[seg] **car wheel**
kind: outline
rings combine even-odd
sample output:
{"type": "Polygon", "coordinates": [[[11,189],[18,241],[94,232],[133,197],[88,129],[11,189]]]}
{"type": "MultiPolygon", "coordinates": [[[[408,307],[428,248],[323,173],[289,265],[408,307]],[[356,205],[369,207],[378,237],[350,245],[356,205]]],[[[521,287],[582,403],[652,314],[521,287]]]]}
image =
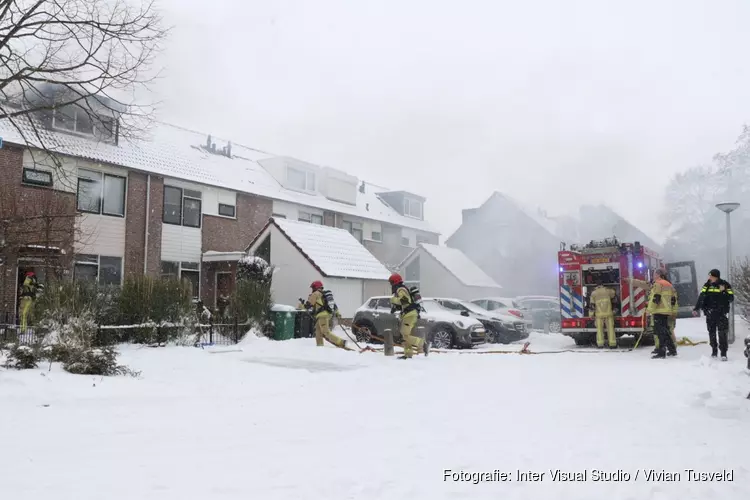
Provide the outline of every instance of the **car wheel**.
{"type": "Polygon", "coordinates": [[[560,333],[561,331],[561,322],[558,320],[552,320],[549,324],[549,332],[552,333],[560,333]]]}
{"type": "Polygon", "coordinates": [[[439,349],[448,349],[452,347],[453,343],[453,333],[449,330],[445,328],[439,328],[433,332],[431,336],[431,347],[439,349]]]}
{"type": "Polygon", "coordinates": [[[355,337],[357,341],[367,343],[371,343],[373,339],[373,335],[376,335],[376,332],[373,326],[369,324],[365,324],[357,326],[355,333],[355,337]]]}
{"type": "Polygon", "coordinates": [[[488,343],[493,343],[493,344],[498,342],[498,334],[495,332],[491,330],[487,329],[486,331],[485,338],[485,342],[488,343]]]}

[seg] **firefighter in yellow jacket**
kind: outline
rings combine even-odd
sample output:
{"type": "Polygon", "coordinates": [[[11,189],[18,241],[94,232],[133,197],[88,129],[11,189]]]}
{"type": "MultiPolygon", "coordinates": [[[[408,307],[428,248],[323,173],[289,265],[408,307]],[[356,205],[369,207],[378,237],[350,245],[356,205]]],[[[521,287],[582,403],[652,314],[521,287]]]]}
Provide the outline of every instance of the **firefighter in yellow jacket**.
{"type": "Polygon", "coordinates": [[[19,305],[21,320],[20,325],[21,331],[25,333],[28,327],[29,319],[32,313],[33,304],[36,299],[40,286],[33,271],[28,271],[26,275],[21,287],[19,305]]]}
{"type": "Polygon", "coordinates": [[[654,274],[655,279],[648,302],[647,311],[654,319],[654,329],[659,338],[659,348],[656,353],[652,356],[655,359],[661,359],[667,356],[676,356],[677,352],[675,343],[672,338],[669,327],[670,322],[670,318],[676,315],[677,300],[673,285],[666,278],[666,272],[661,269],[657,269],[654,274]]]}
{"type": "Polygon", "coordinates": [[[388,280],[392,286],[393,295],[391,298],[392,308],[392,312],[400,311],[400,324],[399,331],[403,340],[404,355],[399,359],[411,359],[413,355],[413,348],[418,352],[422,349],[426,357],[429,353],[429,344],[422,338],[412,335],[413,331],[419,319],[419,305],[415,303],[409,290],[403,282],[402,276],[394,272],[388,280]]]}
{"type": "Polygon", "coordinates": [[[595,288],[590,297],[590,303],[594,305],[595,315],[595,321],[597,332],[597,345],[600,349],[604,347],[604,323],[606,323],[608,338],[608,343],[610,348],[617,348],[617,343],[614,324],[614,314],[612,306],[612,301],[616,295],[613,289],[604,287],[602,284],[595,288]]]}
{"type": "Polygon", "coordinates": [[[316,345],[320,347],[324,346],[324,338],[328,340],[333,344],[341,348],[346,348],[346,341],[333,334],[330,328],[331,322],[331,318],[334,312],[325,300],[322,281],[314,281],[310,286],[312,290],[306,302],[301,306],[308,310],[311,314],[315,322],[315,327],[316,345]]]}
{"type": "MultiPolygon", "coordinates": [[[[646,291],[649,302],[650,301],[652,288],[652,283],[645,281],[632,278],[629,279],[631,285],[646,291]]],[[[673,309],[673,313],[669,319],[669,325],[670,335],[673,341],[676,345],[675,327],[676,329],[676,318],[679,307],[676,299],[673,309]]],[[[654,333],[654,322],[653,317],[651,314],[648,319],[654,339],[655,350],[651,354],[658,354],[660,347],[659,337],[654,333]]],[[[677,299],[677,293],[675,289],[675,296],[677,299]]]]}

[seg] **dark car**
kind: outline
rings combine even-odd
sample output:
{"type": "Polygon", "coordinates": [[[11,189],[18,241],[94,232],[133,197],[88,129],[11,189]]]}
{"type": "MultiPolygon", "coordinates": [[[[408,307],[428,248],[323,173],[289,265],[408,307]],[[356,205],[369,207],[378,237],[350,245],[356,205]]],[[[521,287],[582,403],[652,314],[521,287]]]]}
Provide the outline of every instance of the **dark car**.
{"type": "Polygon", "coordinates": [[[562,318],[560,310],[560,303],[558,297],[546,296],[523,296],[515,298],[515,302],[522,308],[526,317],[531,316],[533,328],[543,330],[546,323],[549,323],[549,331],[553,333],[561,333],[561,324],[562,318]]]}
{"type": "MultiPolygon", "coordinates": [[[[462,347],[466,348],[485,343],[485,329],[481,322],[473,318],[460,315],[443,307],[436,302],[426,300],[422,302],[425,311],[421,313],[414,334],[419,337],[429,339],[431,347],[439,348],[462,347]]],[[[383,338],[384,332],[392,331],[394,342],[400,343],[402,339],[399,332],[398,317],[390,312],[391,308],[390,296],[382,296],[369,298],[356,312],[352,324],[352,330],[360,341],[369,342],[383,338]]]]}
{"type": "Polygon", "coordinates": [[[527,322],[515,316],[504,314],[499,311],[488,311],[470,302],[458,299],[446,298],[430,298],[429,300],[433,300],[439,303],[445,308],[456,311],[460,314],[467,315],[480,321],[484,326],[487,332],[486,337],[488,343],[501,343],[505,344],[521,340],[528,338],[530,332],[527,326],[527,322]]]}

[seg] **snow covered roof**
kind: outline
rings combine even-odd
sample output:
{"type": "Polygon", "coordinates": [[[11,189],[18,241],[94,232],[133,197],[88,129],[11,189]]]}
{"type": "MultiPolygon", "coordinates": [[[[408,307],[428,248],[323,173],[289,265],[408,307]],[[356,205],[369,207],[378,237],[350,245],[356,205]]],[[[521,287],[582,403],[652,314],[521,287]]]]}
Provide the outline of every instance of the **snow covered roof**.
{"type": "Polygon", "coordinates": [[[328,226],[279,218],[272,218],[266,226],[248,247],[250,247],[268,232],[270,225],[277,227],[286,237],[318,270],[325,277],[333,277],[378,280],[387,280],[391,273],[353,236],[346,230],[328,226]]]}
{"type": "MultiPolygon", "coordinates": [[[[365,183],[365,193],[357,192],[356,206],[330,200],[319,193],[309,194],[286,189],[260,164],[259,160],[274,158],[278,155],[234,143],[231,147],[232,158],[208,152],[200,146],[205,145],[208,134],[161,122],[155,122],[148,132],[149,137],[141,140],[122,139],[118,145],[95,141],[90,138],[50,130],[40,124],[34,127],[28,117],[15,117],[17,128],[7,120],[0,120],[0,136],[5,142],[42,148],[60,154],[115,165],[159,175],[247,193],[269,198],[425,231],[438,234],[427,222],[401,215],[381,200],[376,193],[390,190],[365,183]]],[[[227,140],[216,137],[211,137],[219,149],[228,144],[227,140]]]]}
{"type": "Polygon", "coordinates": [[[420,243],[418,247],[403,261],[399,268],[403,269],[406,262],[411,260],[414,255],[421,249],[428,254],[440,264],[463,284],[470,287],[495,288],[499,289],[503,288],[490,277],[461,251],[450,247],[424,243],[420,243]]]}

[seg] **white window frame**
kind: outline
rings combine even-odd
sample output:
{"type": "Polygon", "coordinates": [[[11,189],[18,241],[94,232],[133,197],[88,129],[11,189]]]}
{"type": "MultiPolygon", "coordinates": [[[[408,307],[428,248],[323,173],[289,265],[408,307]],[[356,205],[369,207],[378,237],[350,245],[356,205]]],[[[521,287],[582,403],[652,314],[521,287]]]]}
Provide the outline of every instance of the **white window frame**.
{"type": "Polygon", "coordinates": [[[89,113],[77,105],[69,104],[60,108],[55,108],[53,112],[52,122],[52,126],[54,129],[87,137],[94,137],[97,128],[95,120],[93,118],[93,113],[89,113]],[[57,114],[65,108],[71,108],[74,110],[73,123],[73,129],[71,130],[57,124],[57,114]],[[85,114],[91,121],[91,132],[83,132],[78,130],[78,114],[85,114]]]}
{"type": "Polygon", "coordinates": [[[307,169],[290,166],[287,166],[286,175],[287,181],[287,185],[292,189],[302,191],[314,192],[316,184],[316,177],[315,173],[307,169]],[[292,186],[290,182],[290,176],[289,174],[292,169],[297,173],[304,175],[305,179],[305,185],[301,188],[297,186],[292,186]]]}
{"type": "Polygon", "coordinates": [[[324,220],[323,215],[309,212],[300,211],[298,215],[298,221],[303,222],[315,224],[322,225],[324,224],[324,220]],[[318,219],[320,221],[315,223],[314,219],[318,219]]]}
{"type": "Polygon", "coordinates": [[[95,266],[97,270],[96,275],[96,282],[98,286],[100,281],[101,265],[101,257],[110,258],[120,258],[120,283],[116,285],[109,284],[105,286],[122,286],[124,279],[124,257],[122,256],[105,255],[85,254],[76,254],[74,261],[74,271],[73,276],[75,280],[75,267],[80,265],[83,266],[95,266]],[[85,260],[78,260],[80,256],[84,255],[93,257],[96,256],[96,262],[85,260]]]}
{"type": "Polygon", "coordinates": [[[403,211],[405,216],[417,219],[422,220],[423,216],[423,203],[413,198],[405,197],[404,200],[403,211]],[[419,214],[414,216],[413,211],[413,207],[418,205],[419,209],[419,214]]]}
{"type": "Polygon", "coordinates": [[[172,264],[177,264],[177,279],[182,280],[182,275],[184,270],[185,271],[199,274],[198,275],[198,285],[197,296],[190,298],[195,302],[200,300],[202,288],[202,272],[200,263],[185,262],[177,261],[170,261],[160,260],[160,277],[163,278],[167,276],[172,276],[161,273],[161,267],[164,262],[168,262],[172,264]],[[183,264],[189,264],[191,267],[183,267],[183,264]],[[194,264],[197,267],[193,268],[194,264]]]}
{"type": "Polygon", "coordinates": [[[164,224],[180,226],[196,229],[202,229],[203,207],[202,193],[200,192],[169,184],[165,184],[162,191],[164,200],[167,188],[172,189],[180,190],[180,222],[176,223],[167,221],[165,219],[164,206],[162,212],[162,223],[164,224]],[[185,201],[186,199],[198,201],[200,205],[199,212],[198,224],[197,226],[185,224],[185,201]]]}
{"type": "Polygon", "coordinates": [[[218,205],[217,212],[217,216],[232,219],[236,219],[237,217],[237,209],[236,205],[231,204],[227,203],[223,203],[219,202],[218,205]],[[233,208],[233,214],[232,216],[226,215],[221,213],[221,210],[222,206],[229,207],[233,208]]]}
{"type": "Polygon", "coordinates": [[[343,220],[343,229],[347,230],[353,236],[361,243],[365,240],[364,233],[363,225],[361,222],[357,222],[348,220],[343,220]],[[359,231],[359,238],[355,235],[355,231],[359,231]],[[347,228],[347,224],[349,227],[347,228]]]}
{"type": "Polygon", "coordinates": [[[77,173],[76,194],[76,210],[82,213],[96,215],[101,215],[111,217],[125,218],[127,213],[127,201],[128,181],[127,176],[112,174],[95,170],[80,168],[77,173]],[[105,204],[105,180],[109,177],[123,180],[123,187],[122,214],[112,213],[107,213],[104,208],[105,204]],[[98,211],[88,210],[80,210],[78,201],[80,186],[82,181],[86,183],[98,182],[100,187],[99,192],[99,204],[98,211]],[[85,175],[94,176],[99,176],[98,181],[94,181],[85,175]],[[83,177],[81,171],[85,173],[83,177]]]}

